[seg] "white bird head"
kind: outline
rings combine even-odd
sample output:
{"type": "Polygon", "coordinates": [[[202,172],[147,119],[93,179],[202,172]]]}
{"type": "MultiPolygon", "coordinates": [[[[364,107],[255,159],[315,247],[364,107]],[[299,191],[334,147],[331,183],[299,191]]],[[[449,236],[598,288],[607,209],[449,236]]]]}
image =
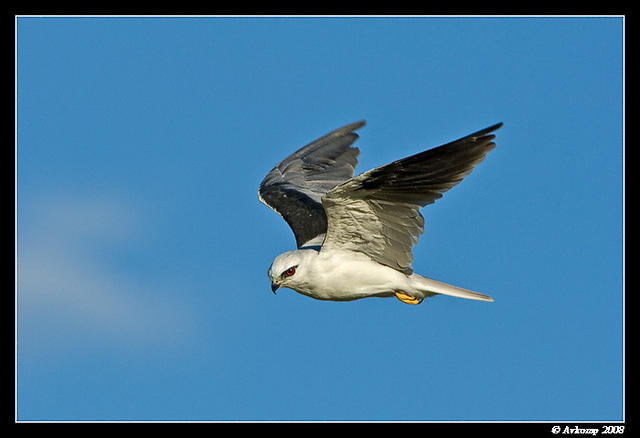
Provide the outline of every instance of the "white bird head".
{"type": "Polygon", "coordinates": [[[317,255],[317,251],[306,249],[286,252],[276,257],[273,262],[268,271],[268,276],[271,281],[271,288],[274,294],[279,287],[287,287],[296,290],[305,284],[304,273],[307,267],[309,260],[317,255]]]}

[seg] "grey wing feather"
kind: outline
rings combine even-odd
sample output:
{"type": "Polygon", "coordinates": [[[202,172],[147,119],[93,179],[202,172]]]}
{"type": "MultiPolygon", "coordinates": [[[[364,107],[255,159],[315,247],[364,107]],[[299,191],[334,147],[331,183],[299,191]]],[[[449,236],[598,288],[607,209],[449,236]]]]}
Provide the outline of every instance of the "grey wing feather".
{"type": "Polygon", "coordinates": [[[321,250],[346,249],[363,252],[380,263],[410,274],[412,258],[411,250],[424,230],[424,220],[418,209],[442,197],[443,193],[462,181],[495,145],[491,132],[501,127],[502,122],[455,141],[376,168],[351,179],[329,191],[322,200],[328,219],[328,230],[321,250]]]}
{"type": "Polygon", "coordinates": [[[320,245],[327,228],[327,218],[321,202],[322,196],[336,186],[351,178],[357,165],[358,149],[351,146],[359,136],[353,131],[365,125],[365,121],[359,121],[335,130],[300,149],[282,161],[269,172],[261,183],[258,192],[259,200],[281,215],[290,226],[295,236],[298,249],[313,242],[320,245]]]}

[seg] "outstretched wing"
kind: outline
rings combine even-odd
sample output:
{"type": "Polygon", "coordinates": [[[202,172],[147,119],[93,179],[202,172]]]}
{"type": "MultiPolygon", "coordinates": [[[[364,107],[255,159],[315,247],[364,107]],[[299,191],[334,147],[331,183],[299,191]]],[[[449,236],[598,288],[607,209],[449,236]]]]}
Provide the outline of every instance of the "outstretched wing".
{"type": "Polygon", "coordinates": [[[281,215],[290,226],[295,236],[298,249],[311,244],[320,245],[327,229],[327,218],[320,200],[328,191],[352,177],[357,164],[358,148],[350,147],[358,137],[354,131],[364,125],[365,121],[359,121],[335,130],[300,149],[282,161],[269,172],[261,183],[258,192],[259,200],[281,215]]]}
{"type": "Polygon", "coordinates": [[[412,246],[416,244],[424,229],[424,220],[418,209],[442,197],[443,193],[462,181],[495,145],[493,132],[503,124],[499,123],[455,141],[368,171],[347,181],[328,192],[321,200],[328,218],[328,229],[321,251],[345,249],[365,253],[378,262],[408,274],[412,272],[412,246]]]}

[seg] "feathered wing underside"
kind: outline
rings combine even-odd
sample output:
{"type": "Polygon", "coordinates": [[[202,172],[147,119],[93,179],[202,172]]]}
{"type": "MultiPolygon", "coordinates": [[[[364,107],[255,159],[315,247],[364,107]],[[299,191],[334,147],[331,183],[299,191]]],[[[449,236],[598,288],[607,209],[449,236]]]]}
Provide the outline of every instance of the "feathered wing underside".
{"type": "Polygon", "coordinates": [[[349,180],[329,191],[321,200],[329,223],[322,251],[345,249],[365,253],[380,263],[411,275],[412,248],[417,242],[424,229],[424,220],[418,209],[442,197],[443,193],[462,181],[495,145],[491,132],[499,128],[502,122],[455,141],[371,170],[349,180]]]}
{"type": "Polygon", "coordinates": [[[359,136],[353,131],[365,125],[365,121],[359,121],[335,130],[300,149],[282,161],[269,172],[260,185],[258,192],[259,200],[281,215],[290,226],[295,236],[298,248],[311,243],[320,245],[327,228],[327,218],[321,202],[322,196],[336,186],[351,178],[357,165],[358,149],[351,146],[359,136]]]}

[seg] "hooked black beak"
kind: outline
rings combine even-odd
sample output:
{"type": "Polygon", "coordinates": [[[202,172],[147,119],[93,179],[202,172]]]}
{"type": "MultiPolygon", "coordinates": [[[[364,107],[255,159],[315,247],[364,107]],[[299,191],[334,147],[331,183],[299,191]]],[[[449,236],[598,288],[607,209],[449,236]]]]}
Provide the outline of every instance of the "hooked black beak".
{"type": "Polygon", "coordinates": [[[280,287],[278,284],[272,282],[271,285],[271,289],[274,294],[276,294],[276,290],[280,287]]]}

